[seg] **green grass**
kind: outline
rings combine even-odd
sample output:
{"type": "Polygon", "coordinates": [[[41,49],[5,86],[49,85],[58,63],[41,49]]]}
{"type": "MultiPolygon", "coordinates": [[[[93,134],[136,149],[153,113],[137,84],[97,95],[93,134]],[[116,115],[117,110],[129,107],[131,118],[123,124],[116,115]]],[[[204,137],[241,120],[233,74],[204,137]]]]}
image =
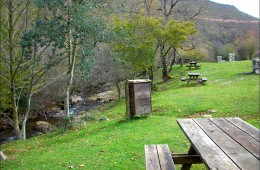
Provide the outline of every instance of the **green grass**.
{"type": "MultiPolygon", "coordinates": [[[[152,98],[153,112],[150,116],[144,117],[137,117],[129,121],[125,117],[125,104],[124,100],[109,104],[96,110],[91,111],[91,114],[98,116],[104,116],[109,119],[105,121],[93,121],[83,128],[75,128],[62,134],[57,131],[49,134],[36,137],[23,141],[15,141],[2,145],[1,148],[9,158],[1,163],[0,168],[4,170],[9,169],[67,169],[69,165],[76,169],[99,169],[103,170],[112,169],[145,169],[144,154],[144,144],[160,144],[167,143],[172,152],[187,152],[190,144],[177,124],[175,119],[192,116],[196,117],[200,114],[206,113],[210,110],[217,110],[211,115],[214,117],[240,117],[255,126],[259,128],[259,75],[246,75],[237,73],[246,73],[251,71],[251,61],[241,61],[239,62],[213,63],[201,63],[202,68],[190,71],[185,67],[176,66],[171,74],[174,78],[166,83],[161,83],[159,78],[156,79],[158,84],[158,91],[153,93],[152,98]],[[180,81],[180,77],[188,72],[200,72],[201,76],[207,77],[208,81],[203,86],[196,83],[187,84],[180,81]]],[[[197,165],[191,167],[198,170],[206,169],[203,165],[197,165]]],[[[160,77],[160,72],[157,72],[157,77],[160,77]]]]}

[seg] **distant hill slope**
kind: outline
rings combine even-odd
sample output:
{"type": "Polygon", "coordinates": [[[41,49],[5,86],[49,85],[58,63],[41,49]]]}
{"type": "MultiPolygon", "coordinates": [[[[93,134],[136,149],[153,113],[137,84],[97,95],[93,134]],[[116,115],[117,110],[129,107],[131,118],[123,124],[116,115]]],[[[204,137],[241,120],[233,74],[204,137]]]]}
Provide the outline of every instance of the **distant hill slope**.
{"type": "Polygon", "coordinates": [[[235,52],[236,47],[235,42],[239,39],[243,39],[246,37],[255,37],[259,40],[259,19],[238,10],[235,6],[231,5],[221,4],[207,0],[188,0],[191,6],[197,7],[204,6],[203,11],[197,16],[193,20],[196,24],[197,29],[201,32],[197,35],[197,40],[200,49],[204,47],[203,51],[208,51],[206,55],[208,55],[208,61],[215,60],[215,55],[222,55],[224,54],[219,54],[220,50],[218,49],[224,49],[228,45],[233,46],[235,52]]]}
{"type": "Polygon", "coordinates": [[[199,36],[200,38],[198,40],[202,47],[205,44],[210,45],[215,49],[215,54],[213,53],[212,55],[216,55],[217,48],[220,48],[228,44],[233,44],[238,39],[243,39],[244,37],[248,37],[252,36],[255,37],[259,37],[259,19],[240,11],[235,7],[231,5],[219,4],[208,0],[194,0],[189,2],[196,5],[204,1],[206,4],[206,9],[197,16],[194,20],[198,29],[200,30],[199,36]]]}
{"type": "MultiPolygon", "coordinates": [[[[207,0],[202,0],[205,1],[207,4],[207,8],[200,16],[213,19],[236,20],[241,20],[254,21],[258,21],[258,19],[245,13],[238,10],[235,6],[231,5],[221,4],[207,0]]],[[[190,2],[192,3],[196,3],[196,1],[200,1],[201,3],[201,0],[194,0],[190,2]]]]}
{"type": "MultiPolygon", "coordinates": [[[[176,19],[181,19],[181,15],[178,14],[179,11],[184,11],[188,8],[188,12],[192,11],[196,12],[203,5],[203,10],[196,17],[191,20],[196,23],[196,27],[199,31],[199,34],[197,35],[196,40],[198,46],[202,51],[206,51],[206,55],[212,57],[208,61],[214,60],[215,56],[219,55],[217,51],[221,48],[229,44],[235,48],[234,44],[238,39],[242,39],[246,37],[255,37],[259,39],[259,19],[240,11],[235,7],[231,5],[221,4],[207,0],[180,0],[177,7],[172,14],[172,18],[176,19]]],[[[128,11],[136,12],[142,8],[144,8],[144,0],[133,0],[129,1],[115,0],[113,1],[117,4],[122,3],[121,7],[122,6],[128,8],[128,11]]],[[[160,6],[160,0],[154,0],[152,6],[153,10],[151,11],[151,15],[158,17],[162,16],[162,10],[160,6]]]]}

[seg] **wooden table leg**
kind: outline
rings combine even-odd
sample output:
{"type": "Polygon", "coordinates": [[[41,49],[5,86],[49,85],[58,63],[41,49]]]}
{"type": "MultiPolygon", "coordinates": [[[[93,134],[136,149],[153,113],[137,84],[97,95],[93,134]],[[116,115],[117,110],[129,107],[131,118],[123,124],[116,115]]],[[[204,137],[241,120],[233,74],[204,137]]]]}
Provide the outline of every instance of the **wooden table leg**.
{"type": "MultiPolygon", "coordinates": [[[[181,168],[181,170],[190,170],[190,169],[192,165],[193,164],[183,164],[181,168]]],[[[191,145],[188,152],[188,155],[196,155],[196,152],[192,146],[193,145],[191,145]]]]}

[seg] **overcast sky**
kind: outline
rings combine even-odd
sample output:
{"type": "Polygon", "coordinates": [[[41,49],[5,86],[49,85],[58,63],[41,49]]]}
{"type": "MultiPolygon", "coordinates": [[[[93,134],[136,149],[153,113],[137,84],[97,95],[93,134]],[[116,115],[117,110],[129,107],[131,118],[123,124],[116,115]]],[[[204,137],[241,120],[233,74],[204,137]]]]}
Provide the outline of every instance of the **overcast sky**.
{"type": "Polygon", "coordinates": [[[259,0],[210,0],[218,3],[225,4],[234,5],[237,9],[248,14],[256,17],[259,18],[259,0]]]}

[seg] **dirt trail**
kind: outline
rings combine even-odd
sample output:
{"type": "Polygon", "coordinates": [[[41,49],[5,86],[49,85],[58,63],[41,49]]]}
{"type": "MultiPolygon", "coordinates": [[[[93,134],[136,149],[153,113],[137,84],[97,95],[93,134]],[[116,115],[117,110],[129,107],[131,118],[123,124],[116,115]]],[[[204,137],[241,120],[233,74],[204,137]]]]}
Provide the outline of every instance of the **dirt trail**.
{"type": "Polygon", "coordinates": [[[196,19],[208,21],[219,22],[224,22],[229,23],[227,22],[240,23],[259,23],[259,21],[245,20],[241,20],[227,19],[217,19],[207,18],[203,18],[197,17],[196,19]]]}

